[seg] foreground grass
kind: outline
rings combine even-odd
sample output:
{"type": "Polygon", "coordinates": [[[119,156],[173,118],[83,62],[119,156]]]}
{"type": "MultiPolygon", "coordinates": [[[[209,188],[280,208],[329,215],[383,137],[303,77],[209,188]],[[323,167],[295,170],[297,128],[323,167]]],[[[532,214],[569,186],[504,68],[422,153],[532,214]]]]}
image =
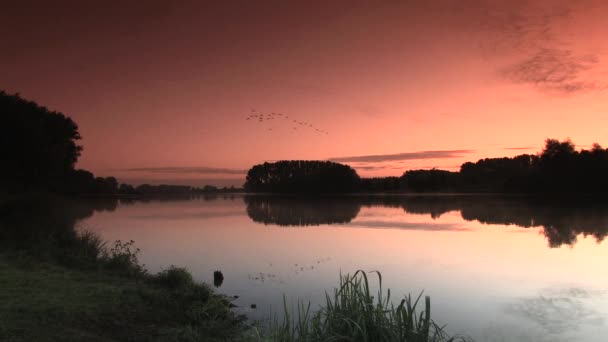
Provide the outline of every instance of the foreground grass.
{"type": "Polygon", "coordinates": [[[246,327],[240,318],[233,314],[226,299],[213,293],[207,286],[194,283],[190,274],[183,269],[171,268],[155,276],[135,277],[103,270],[79,270],[26,257],[0,254],[0,340],[5,341],[263,341],[289,342],[320,341],[338,341],[435,342],[466,341],[462,338],[451,338],[431,320],[430,297],[414,299],[407,295],[395,306],[391,300],[390,290],[383,291],[379,272],[380,286],[378,292],[372,295],[366,274],[362,271],[341,277],[340,286],[326,296],[326,304],[317,310],[311,310],[310,304],[299,303],[294,312],[285,305],[283,319],[275,320],[265,327],[246,327]]]}
{"type": "Polygon", "coordinates": [[[358,271],[353,275],[340,276],[340,286],[334,289],[333,294],[327,293],[325,305],[312,313],[310,304],[298,303],[296,312],[291,314],[286,304],[284,319],[272,321],[267,329],[250,331],[252,340],[286,342],[323,341],[400,342],[443,342],[466,341],[464,337],[449,337],[431,318],[430,297],[425,296],[423,310],[417,311],[422,294],[415,299],[409,296],[404,297],[396,307],[392,302],[390,288],[385,293],[382,287],[382,277],[380,272],[375,272],[379,281],[378,293],[372,294],[366,272],[358,271]]]}
{"type": "Polygon", "coordinates": [[[193,283],[188,273],[176,268],[165,271],[158,276],[143,279],[110,273],[106,271],[89,271],[73,269],[28,258],[0,255],[0,340],[5,341],[223,341],[235,339],[241,333],[240,319],[231,312],[225,299],[212,293],[206,286],[193,283]]]}

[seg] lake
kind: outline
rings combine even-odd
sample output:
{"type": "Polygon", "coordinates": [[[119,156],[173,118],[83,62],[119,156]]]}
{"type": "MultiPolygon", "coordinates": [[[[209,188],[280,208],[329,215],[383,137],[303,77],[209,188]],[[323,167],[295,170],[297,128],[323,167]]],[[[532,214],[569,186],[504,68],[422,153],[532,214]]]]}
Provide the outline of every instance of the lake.
{"type": "MultiPolygon", "coordinates": [[[[226,278],[216,291],[238,297],[233,303],[253,320],[263,320],[283,312],[283,295],[290,306],[300,300],[311,301],[314,308],[324,301],[324,293],[337,285],[340,273],[352,273],[358,270],[382,272],[384,288],[389,288],[397,303],[405,293],[431,295],[432,318],[451,334],[462,334],[481,341],[605,341],[608,334],[608,274],[603,266],[608,260],[608,243],[601,242],[608,233],[608,206],[589,200],[570,201],[488,196],[359,196],[304,198],[247,195],[220,196],[140,201],[119,201],[111,205],[96,205],[94,210],[81,214],[77,228],[97,232],[106,240],[135,240],[135,245],[141,249],[140,259],[152,273],[174,265],[187,267],[198,280],[213,284],[213,272],[220,269],[226,278]]],[[[371,273],[370,277],[377,286],[377,278],[371,273]]]]}

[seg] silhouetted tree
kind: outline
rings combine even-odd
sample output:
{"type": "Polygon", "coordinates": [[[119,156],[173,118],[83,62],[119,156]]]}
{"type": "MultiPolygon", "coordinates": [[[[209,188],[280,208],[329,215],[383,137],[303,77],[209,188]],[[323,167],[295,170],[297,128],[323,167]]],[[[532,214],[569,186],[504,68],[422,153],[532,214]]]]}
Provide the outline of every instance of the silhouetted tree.
{"type": "Polygon", "coordinates": [[[62,113],[50,110],[35,103],[21,98],[18,94],[12,95],[0,90],[0,153],[4,165],[0,169],[0,183],[4,189],[20,190],[34,188],[57,188],[70,175],[83,147],[77,145],[77,140],[81,139],[76,123],[62,113]]]}
{"type": "Polygon", "coordinates": [[[529,190],[529,182],[530,178],[535,176],[538,161],[538,157],[531,155],[524,154],[511,158],[491,158],[481,159],[475,163],[467,162],[462,165],[460,171],[461,179],[460,190],[477,191],[508,192],[516,192],[529,190]]]}
{"type": "Polygon", "coordinates": [[[397,177],[375,177],[373,178],[361,178],[359,183],[358,190],[362,192],[371,192],[369,193],[378,192],[394,192],[402,190],[403,186],[401,178],[397,177]]]}
{"type": "Polygon", "coordinates": [[[326,161],[297,161],[281,161],[273,163],[267,163],[256,165],[249,170],[246,179],[245,190],[251,192],[301,193],[339,193],[356,191],[359,184],[360,179],[356,172],[349,166],[337,163],[326,161]]]}
{"type": "Polygon", "coordinates": [[[406,190],[421,191],[494,192],[535,193],[559,192],[566,193],[600,193],[608,191],[608,150],[604,149],[598,144],[594,144],[591,150],[576,151],[575,146],[570,140],[561,141],[554,139],[547,139],[543,151],[537,155],[524,154],[510,158],[491,158],[481,159],[475,163],[467,162],[462,165],[458,173],[440,170],[419,170],[407,171],[402,177],[406,190]]]}
{"type": "Polygon", "coordinates": [[[430,170],[412,170],[406,171],[402,177],[402,180],[406,189],[412,190],[417,192],[426,191],[454,191],[460,183],[460,176],[457,172],[453,172],[442,170],[432,169],[430,170]]]}

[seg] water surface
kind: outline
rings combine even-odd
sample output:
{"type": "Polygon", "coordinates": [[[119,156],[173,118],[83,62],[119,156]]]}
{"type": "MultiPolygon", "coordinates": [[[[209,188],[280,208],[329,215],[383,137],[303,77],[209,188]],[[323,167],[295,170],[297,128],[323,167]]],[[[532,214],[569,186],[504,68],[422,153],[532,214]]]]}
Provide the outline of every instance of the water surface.
{"type": "Polygon", "coordinates": [[[432,297],[433,317],[438,323],[446,323],[449,333],[469,335],[479,341],[603,341],[608,334],[608,275],[603,266],[608,259],[608,244],[602,242],[608,231],[608,207],[591,201],[546,200],[481,196],[353,196],[337,198],[295,198],[235,195],[223,197],[120,202],[114,206],[107,206],[79,222],[79,229],[95,230],[106,240],[135,240],[142,253],[140,259],[152,273],[173,265],[186,266],[198,280],[213,284],[213,271],[221,269],[225,278],[218,291],[240,297],[233,302],[252,319],[264,319],[282,310],[283,294],[291,304],[300,299],[312,301],[314,307],[323,301],[325,291],[337,285],[339,273],[351,273],[359,269],[382,272],[384,283],[398,300],[401,294],[424,292],[432,297]]]}

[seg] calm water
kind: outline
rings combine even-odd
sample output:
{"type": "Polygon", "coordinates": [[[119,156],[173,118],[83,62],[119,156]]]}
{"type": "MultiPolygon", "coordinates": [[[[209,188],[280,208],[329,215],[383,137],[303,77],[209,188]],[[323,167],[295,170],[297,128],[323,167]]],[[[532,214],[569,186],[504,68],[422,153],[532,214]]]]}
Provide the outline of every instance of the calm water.
{"type": "Polygon", "coordinates": [[[469,335],[479,341],[605,341],[608,334],[608,274],[604,265],[608,260],[608,243],[600,242],[608,232],[608,207],[589,202],[572,203],[475,196],[384,197],[380,196],[315,199],[302,199],[256,196],[223,197],[120,203],[108,206],[79,221],[78,228],[96,231],[108,240],[136,240],[136,246],[142,249],[141,261],[154,273],[173,264],[187,267],[198,280],[213,283],[213,270],[221,270],[226,278],[217,291],[230,295],[238,295],[235,304],[252,319],[263,319],[282,310],[283,293],[290,304],[301,298],[319,305],[326,291],[336,286],[340,272],[347,273],[361,269],[381,271],[385,284],[397,299],[402,294],[423,292],[432,297],[433,317],[440,324],[446,323],[449,333],[469,335]]]}

